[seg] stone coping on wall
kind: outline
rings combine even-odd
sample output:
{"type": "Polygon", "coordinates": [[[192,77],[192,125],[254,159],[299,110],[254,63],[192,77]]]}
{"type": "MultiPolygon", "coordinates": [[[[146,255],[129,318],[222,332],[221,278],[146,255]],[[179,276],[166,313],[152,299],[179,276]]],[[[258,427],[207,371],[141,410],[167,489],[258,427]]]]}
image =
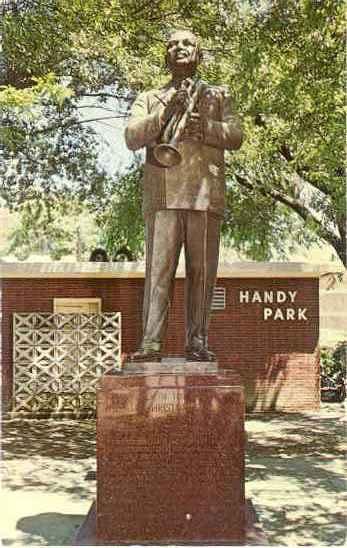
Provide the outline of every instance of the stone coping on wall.
{"type": "MultiPolygon", "coordinates": [[[[59,262],[25,263],[9,263],[1,262],[0,267],[0,278],[6,279],[11,278],[143,278],[145,274],[145,262],[111,262],[107,263],[93,262],[71,262],[67,263],[59,262]]],[[[298,262],[258,262],[246,261],[242,262],[221,262],[218,269],[218,278],[317,278],[328,273],[344,272],[343,267],[335,263],[317,264],[298,262]]],[[[184,266],[180,265],[176,274],[176,278],[185,278],[184,266]]]]}

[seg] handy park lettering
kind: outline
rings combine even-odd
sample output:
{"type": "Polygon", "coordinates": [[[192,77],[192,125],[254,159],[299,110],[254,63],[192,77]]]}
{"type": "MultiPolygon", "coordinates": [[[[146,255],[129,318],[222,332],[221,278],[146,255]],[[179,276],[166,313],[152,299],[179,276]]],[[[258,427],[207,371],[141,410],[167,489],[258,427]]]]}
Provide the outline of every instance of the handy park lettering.
{"type": "Polygon", "coordinates": [[[296,300],[298,295],[298,291],[270,290],[265,290],[261,291],[257,290],[239,290],[239,300],[240,304],[248,304],[259,303],[263,304],[263,320],[266,321],[270,320],[279,321],[289,321],[293,320],[300,321],[308,321],[307,308],[297,306],[296,300]]]}

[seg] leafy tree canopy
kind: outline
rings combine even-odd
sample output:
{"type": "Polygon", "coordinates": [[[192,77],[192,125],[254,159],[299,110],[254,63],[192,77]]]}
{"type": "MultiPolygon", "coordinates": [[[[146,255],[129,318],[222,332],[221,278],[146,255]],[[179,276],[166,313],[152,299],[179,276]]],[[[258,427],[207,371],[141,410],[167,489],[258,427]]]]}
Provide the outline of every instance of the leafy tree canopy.
{"type": "Polygon", "coordinates": [[[139,164],[139,160],[135,162],[127,172],[117,178],[117,184],[111,189],[103,188],[103,191],[98,193],[97,199],[89,200],[89,207],[95,214],[96,221],[100,230],[100,243],[106,249],[112,259],[117,256],[117,252],[123,249],[127,249],[133,258],[140,258],[143,254],[144,228],[141,209],[142,197],[141,187],[142,168],[139,164]]]}
{"type": "Polygon", "coordinates": [[[88,259],[91,251],[98,243],[98,229],[92,216],[86,208],[77,200],[67,200],[62,197],[60,199],[48,200],[41,200],[37,199],[27,200],[18,207],[19,219],[10,233],[8,247],[1,252],[15,255],[20,260],[25,260],[33,253],[48,255],[52,260],[58,260],[67,255],[74,255],[77,260],[88,259]]]}
{"type": "Polygon", "coordinates": [[[343,160],[342,156],[344,132],[344,55],[343,38],[344,24],[343,3],[335,0],[128,0],[34,0],[26,2],[26,9],[8,12],[2,19],[3,44],[2,48],[0,105],[2,121],[0,140],[2,195],[13,207],[29,199],[49,199],[61,193],[77,196],[92,203],[93,207],[106,199],[110,207],[98,211],[107,242],[112,242],[116,234],[138,253],[142,232],[136,223],[137,237],[130,212],[138,211],[139,192],[135,190],[139,174],[138,168],[123,179],[109,177],[98,161],[98,143],[92,128],[84,123],[81,98],[91,97],[100,110],[100,118],[125,116],[132,97],[141,89],[159,85],[167,79],[163,64],[166,37],[171,27],[190,28],[201,37],[206,58],[200,69],[201,77],[212,83],[228,85],[243,119],[245,138],[243,146],[237,154],[228,154],[227,187],[229,205],[223,231],[228,242],[255,259],[269,259],[275,253],[286,253],[285,241],[310,244],[314,239],[328,242],[346,265],[346,222],[343,160]]]}

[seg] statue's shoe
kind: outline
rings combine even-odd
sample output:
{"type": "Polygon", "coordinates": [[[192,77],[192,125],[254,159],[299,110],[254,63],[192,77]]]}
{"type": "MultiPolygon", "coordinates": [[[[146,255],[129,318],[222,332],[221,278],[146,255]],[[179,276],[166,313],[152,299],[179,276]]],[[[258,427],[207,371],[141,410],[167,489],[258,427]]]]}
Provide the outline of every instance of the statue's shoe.
{"type": "Polygon", "coordinates": [[[146,351],[140,348],[140,349],[130,355],[128,361],[131,362],[160,362],[161,360],[161,352],[155,351],[146,351]]]}
{"type": "Polygon", "coordinates": [[[189,361],[202,361],[212,362],[216,361],[216,355],[211,351],[204,347],[200,349],[187,349],[186,352],[186,360],[189,361]]]}

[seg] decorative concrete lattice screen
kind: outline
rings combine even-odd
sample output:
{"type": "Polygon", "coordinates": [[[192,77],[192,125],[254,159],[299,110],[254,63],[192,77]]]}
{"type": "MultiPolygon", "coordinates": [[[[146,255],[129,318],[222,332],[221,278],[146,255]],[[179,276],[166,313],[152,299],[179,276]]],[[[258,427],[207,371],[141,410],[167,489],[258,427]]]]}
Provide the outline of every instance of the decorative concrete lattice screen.
{"type": "Polygon", "coordinates": [[[14,402],[13,409],[14,413],[47,414],[57,413],[88,414],[95,412],[96,389],[99,377],[112,370],[120,369],[121,361],[121,313],[85,314],[36,313],[22,314],[15,313],[13,317],[14,337],[13,353],[14,363],[14,402]]]}

